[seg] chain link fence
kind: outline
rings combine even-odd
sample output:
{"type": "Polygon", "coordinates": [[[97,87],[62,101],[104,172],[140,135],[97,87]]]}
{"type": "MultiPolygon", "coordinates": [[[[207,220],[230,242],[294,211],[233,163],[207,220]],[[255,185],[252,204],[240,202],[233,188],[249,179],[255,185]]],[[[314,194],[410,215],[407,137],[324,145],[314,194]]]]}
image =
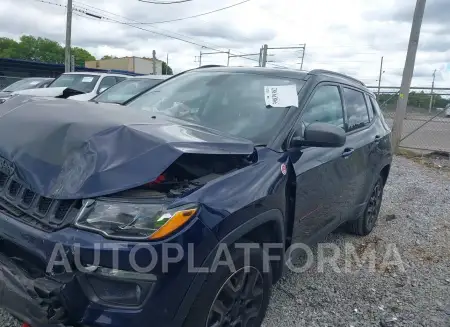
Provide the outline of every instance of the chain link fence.
{"type": "Polygon", "coordinates": [[[1,90],[13,83],[18,81],[22,79],[22,77],[4,76],[0,76],[0,90],[1,90]]]}
{"type": "MultiPolygon", "coordinates": [[[[417,90],[413,89],[410,93],[406,112],[406,116],[403,122],[402,135],[400,143],[400,147],[404,148],[428,151],[445,152],[450,153],[450,89],[442,89],[436,90],[432,94],[431,89],[423,89],[417,90]]],[[[395,116],[395,112],[399,94],[399,87],[387,90],[381,90],[379,95],[377,89],[372,89],[378,96],[378,101],[388,124],[392,127],[395,116]]]]}

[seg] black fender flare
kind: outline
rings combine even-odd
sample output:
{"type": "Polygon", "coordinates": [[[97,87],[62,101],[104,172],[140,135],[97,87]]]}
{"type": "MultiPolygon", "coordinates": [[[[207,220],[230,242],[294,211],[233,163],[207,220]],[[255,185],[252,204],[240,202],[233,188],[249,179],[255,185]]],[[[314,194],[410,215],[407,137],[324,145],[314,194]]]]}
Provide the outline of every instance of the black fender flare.
{"type": "MultiPolygon", "coordinates": [[[[256,216],[250,219],[228,234],[221,240],[218,243],[203,262],[202,267],[211,267],[214,262],[215,256],[220,244],[224,243],[231,246],[233,244],[247,234],[258,227],[271,222],[276,226],[274,233],[276,233],[277,241],[283,244],[285,243],[284,218],[282,212],[278,209],[271,209],[256,216]]],[[[208,273],[197,273],[188,290],[174,318],[174,326],[182,326],[184,321],[188,314],[191,307],[200,291],[203,284],[206,280],[208,273]]],[[[280,268],[278,274],[273,276],[274,280],[278,280],[282,274],[285,261],[285,253],[284,248],[281,252],[280,268]]]]}

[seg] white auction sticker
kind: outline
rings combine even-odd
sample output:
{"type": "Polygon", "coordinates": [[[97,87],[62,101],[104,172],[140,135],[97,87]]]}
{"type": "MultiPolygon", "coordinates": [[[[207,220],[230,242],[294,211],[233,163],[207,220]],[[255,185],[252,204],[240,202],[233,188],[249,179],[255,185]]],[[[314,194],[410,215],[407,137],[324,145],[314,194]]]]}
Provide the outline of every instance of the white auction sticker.
{"type": "Polygon", "coordinates": [[[28,84],[32,85],[36,85],[39,84],[39,81],[32,81],[28,84]]]}
{"type": "Polygon", "coordinates": [[[264,86],[264,94],[266,106],[277,107],[284,107],[282,108],[293,106],[298,107],[298,97],[297,92],[296,85],[284,85],[280,86],[264,86]]]}
{"type": "Polygon", "coordinates": [[[93,77],[83,77],[82,82],[85,83],[89,83],[93,81],[93,77]]]}

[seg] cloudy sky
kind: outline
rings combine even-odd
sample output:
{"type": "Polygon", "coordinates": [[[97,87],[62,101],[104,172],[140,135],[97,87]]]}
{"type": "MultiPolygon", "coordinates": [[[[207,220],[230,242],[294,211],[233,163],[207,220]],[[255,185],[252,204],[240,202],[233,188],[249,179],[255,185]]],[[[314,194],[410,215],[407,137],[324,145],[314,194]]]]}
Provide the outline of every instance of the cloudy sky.
{"type": "MultiPolygon", "coordinates": [[[[347,73],[359,78],[369,85],[377,84],[381,57],[384,56],[384,73],[382,81],[384,85],[400,85],[414,8],[416,0],[260,0],[251,0],[238,6],[212,14],[196,18],[156,24],[142,24],[181,18],[202,13],[241,2],[243,0],[192,0],[184,3],[167,5],[143,3],[137,0],[74,0],[73,45],[83,47],[99,58],[104,55],[129,56],[151,56],[152,50],[156,50],[158,56],[164,58],[169,54],[169,65],[177,72],[197,66],[195,59],[203,46],[224,50],[230,49],[233,54],[257,53],[264,43],[270,47],[293,46],[306,43],[306,52],[303,69],[324,68],[347,73]],[[101,20],[84,16],[83,11],[102,16],[101,20]],[[132,23],[141,28],[131,27],[121,23],[132,23]],[[166,35],[185,40],[190,43],[171,38],[166,35]]],[[[0,36],[17,39],[23,34],[45,37],[64,43],[65,33],[65,0],[2,0],[0,12],[0,36]]],[[[440,69],[450,61],[450,0],[428,0],[422,30],[413,83],[417,86],[430,85],[434,69],[440,69]]],[[[299,69],[300,53],[295,50],[283,51],[271,49],[268,66],[276,65],[299,69]]],[[[203,64],[226,64],[227,56],[219,54],[203,56],[203,64]]],[[[255,66],[258,62],[232,57],[230,65],[255,66]]],[[[449,87],[450,81],[445,75],[437,74],[436,86],[449,87]]]]}

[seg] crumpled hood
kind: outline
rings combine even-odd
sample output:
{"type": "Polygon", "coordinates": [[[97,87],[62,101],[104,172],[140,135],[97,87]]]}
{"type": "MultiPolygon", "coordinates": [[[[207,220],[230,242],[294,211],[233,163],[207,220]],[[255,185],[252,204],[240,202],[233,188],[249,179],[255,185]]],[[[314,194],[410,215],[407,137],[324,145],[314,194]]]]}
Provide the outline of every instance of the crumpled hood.
{"type": "Polygon", "coordinates": [[[110,194],[139,186],[154,180],[184,153],[215,154],[251,154],[254,150],[253,143],[245,139],[238,138],[196,125],[176,121],[160,115],[152,118],[149,113],[113,105],[55,99],[16,96],[0,105],[0,156],[15,166],[15,173],[34,191],[43,196],[60,199],[72,199],[85,198],[110,194]]]}

